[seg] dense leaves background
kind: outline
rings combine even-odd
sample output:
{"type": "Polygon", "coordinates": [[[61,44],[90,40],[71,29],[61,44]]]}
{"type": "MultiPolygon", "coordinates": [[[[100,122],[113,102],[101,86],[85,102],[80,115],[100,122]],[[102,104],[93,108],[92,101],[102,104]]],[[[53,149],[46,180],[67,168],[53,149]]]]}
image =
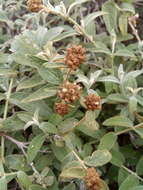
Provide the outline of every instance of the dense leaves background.
{"type": "Polygon", "coordinates": [[[139,190],[143,189],[143,158],[142,154],[143,138],[143,68],[142,61],[143,57],[142,44],[142,1],[125,0],[117,1],[110,0],[106,1],[84,0],[65,0],[61,2],[57,0],[50,1],[44,0],[43,2],[50,12],[41,11],[37,13],[32,13],[28,11],[25,1],[7,0],[1,0],[0,9],[0,97],[1,104],[0,109],[0,134],[1,138],[0,161],[0,190],[14,189],[29,190],[85,190],[84,178],[87,167],[95,167],[103,180],[104,186],[101,190],[139,190]],[[64,63],[64,58],[66,54],[66,49],[73,44],[81,44],[86,50],[86,62],[77,70],[72,72],[69,77],[70,82],[78,82],[83,88],[83,92],[78,102],[72,106],[69,114],[62,117],[55,113],[54,104],[58,101],[57,94],[57,90],[67,76],[68,70],[64,63]],[[87,111],[84,104],[84,96],[92,92],[98,95],[102,98],[102,109],[95,111],[87,111]],[[139,12],[139,19],[137,15],[139,12]]]}

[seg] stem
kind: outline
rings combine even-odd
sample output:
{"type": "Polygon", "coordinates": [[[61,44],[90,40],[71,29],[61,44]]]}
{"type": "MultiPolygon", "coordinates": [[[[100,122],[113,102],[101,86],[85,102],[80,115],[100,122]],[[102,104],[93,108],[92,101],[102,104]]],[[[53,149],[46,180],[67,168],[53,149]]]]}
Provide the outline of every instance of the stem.
{"type": "Polygon", "coordinates": [[[137,30],[132,23],[131,19],[129,17],[129,24],[138,42],[138,47],[139,45],[138,49],[139,47],[139,51],[142,57],[143,57],[143,54],[141,49],[140,48],[141,44],[142,46],[142,39],[141,41],[139,34],[138,36],[138,31],[137,30]]]}
{"type": "Polygon", "coordinates": [[[134,130],[135,132],[135,129],[142,128],[143,128],[143,123],[139,123],[141,124],[138,124],[130,128],[117,132],[116,135],[120,135],[127,132],[134,130]]]}
{"type": "Polygon", "coordinates": [[[73,149],[72,152],[80,163],[83,167],[83,168],[87,170],[87,167],[85,166],[84,161],[80,159],[80,158],[73,149]]]}
{"type": "Polygon", "coordinates": [[[86,114],[80,121],[76,123],[75,127],[79,125],[86,119],[86,114]]]}
{"type": "Polygon", "coordinates": [[[65,81],[67,81],[71,72],[71,69],[69,69],[66,75],[65,81]]]}
{"type": "MultiPolygon", "coordinates": [[[[10,81],[9,88],[7,93],[5,106],[4,111],[3,119],[4,121],[7,117],[8,109],[9,99],[11,94],[13,82],[13,77],[10,81]]],[[[2,136],[1,139],[1,156],[2,162],[5,162],[4,158],[5,150],[5,144],[4,146],[5,142],[4,136],[2,136]]]]}
{"type": "Polygon", "coordinates": [[[112,73],[114,77],[114,55],[112,55],[111,58],[111,63],[112,73]]]}
{"type": "Polygon", "coordinates": [[[4,110],[4,114],[3,119],[5,120],[7,117],[8,109],[9,99],[11,95],[12,88],[13,82],[13,77],[10,81],[9,88],[7,93],[5,106],[4,110]]]}
{"type": "Polygon", "coordinates": [[[45,6],[44,9],[45,12],[49,13],[49,12],[55,15],[58,15],[63,18],[70,23],[74,25],[76,30],[78,33],[79,34],[85,36],[95,47],[96,45],[96,44],[94,40],[93,41],[92,36],[88,35],[84,29],[73,19],[67,15],[66,16],[63,14],[59,12],[54,11],[54,10],[49,8],[45,6]]]}
{"type": "Polygon", "coordinates": [[[140,176],[136,175],[138,174],[136,173],[124,166],[121,167],[129,173],[133,175],[141,181],[143,182],[143,180],[140,176]]]}
{"type": "Polygon", "coordinates": [[[22,142],[18,141],[15,139],[3,133],[0,133],[0,136],[3,137],[4,140],[4,137],[12,142],[18,146],[22,151],[25,157],[26,157],[26,153],[24,149],[24,148],[28,148],[27,147],[26,145],[30,144],[26,142],[22,142]]]}

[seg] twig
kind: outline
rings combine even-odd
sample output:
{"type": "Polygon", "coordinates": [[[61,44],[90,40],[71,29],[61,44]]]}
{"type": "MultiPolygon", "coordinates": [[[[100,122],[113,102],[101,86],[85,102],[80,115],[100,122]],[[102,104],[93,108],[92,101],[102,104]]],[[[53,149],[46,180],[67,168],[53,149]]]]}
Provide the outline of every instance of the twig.
{"type": "MultiPolygon", "coordinates": [[[[3,120],[5,120],[7,118],[8,108],[9,101],[11,94],[13,83],[13,77],[10,81],[9,88],[7,93],[5,106],[4,111],[3,120]]],[[[4,161],[5,148],[5,140],[3,135],[1,138],[1,158],[4,163],[5,159],[4,161]]]]}
{"type": "Polygon", "coordinates": [[[129,173],[133,175],[141,181],[143,182],[143,178],[141,178],[141,177],[136,174],[138,173],[136,173],[124,166],[121,167],[129,173]]]}
{"type": "Polygon", "coordinates": [[[26,153],[24,149],[25,148],[27,148],[26,144],[27,145],[30,143],[26,142],[21,142],[3,133],[0,133],[0,136],[3,137],[4,137],[12,142],[18,146],[22,151],[25,157],[26,157],[26,153]]]}
{"type": "Polygon", "coordinates": [[[143,54],[140,48],[141,44],[142,46],[142,41],[138,33],[138,31],[134,26],[132,22],[132,18],[129,17],[128,22],[129,20],[129,24],[138,42],[138,45],[141,56],[143,57],[143,54]]]}
{"type": "Polygon", "coordinates": [[[72,152],[80,163],[83,167],[83,168],[87,170],[87,167],[85,166],[84,161],[80,159],[80,158],[73,149],[72,152]]]}
{"type": "Polygon", "coordinates": [[[138,124],[130,128],[128,128],[124,130],[117,132],[116,135],[120,135],[133,130],[135,131],[135,129],[142,128],[143,128],[143,123],[139,123],[141,124],[138,124]]]}
{"type": "Polygon", "coordinates": [[[85,28],[83,28],[74,20],[68,15],[65,15],[59,12],[54,11],[53,9],[46,6],[45,5],[43,11],[48,12],[46,13],[51,13],[52,14],[61,16],[63,18],[70,23],[75,26],[75,31],[76,29],[77,33],[85,37],[86,37],[86,39],[90,41],[95,47],[96,45],[96,44],[94,40],[93,41],[92,36],[88,35],[84,29],[85,28]]]}

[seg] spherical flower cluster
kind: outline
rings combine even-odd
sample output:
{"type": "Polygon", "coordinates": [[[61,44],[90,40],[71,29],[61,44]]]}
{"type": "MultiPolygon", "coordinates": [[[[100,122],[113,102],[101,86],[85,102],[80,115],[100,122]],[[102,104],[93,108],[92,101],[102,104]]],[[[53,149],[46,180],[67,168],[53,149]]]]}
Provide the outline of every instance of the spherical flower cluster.
{"type": "Polygon", "coordinates": [[[87,173],[87,174],[84,179],[85,183],[86,186],[88,190],[100,190],[102,187],[103,186],[102,183],[101,179],[99,175],[95,169],[96,168],[88,168],[87,173]]]}
{"type": "Polygon", "coordinates": [[[58,92],[58,94],[59,98],[60,98],[66,102],[69,103],[73,103],[79,99],[80,98],[81,90],[81,86],[77,85],[79,84],[73,83],[66,81],[60,88],[58,92]]]}
{"type": "Polygon", "coordinates": [[[85,61],[85,50],[82,46],[78,45],[73,45],[73,46],[67,49],[67,53],[65,59],[65,64],[70,68],[73,70],[76,70],[80,65],[81,64],[85,61]]]}
{"type": "Polygon", "coordinates": [[[27,2],[28,10],[32,12],[38,12],[43,8],[43,4],[42,0],[28,0],[27,2]]]}
{"type": "Polygon", "coordinates": [[[56,113],[57,113],[62,116],[65,116],[63,115],[68,114],[69,109],[69,105],[63,102],[60,102],[55,104],[55,109],[56,113]]]}
{"type": "Polygon", "coordinates": [[[85,101],[86,102],[84,102],[88,110],[92,110],[92,111],[101,109],[101,100],[100,96],[98,96],[94,94],[88,94],[90,95],[86,96],[85,101]]]}

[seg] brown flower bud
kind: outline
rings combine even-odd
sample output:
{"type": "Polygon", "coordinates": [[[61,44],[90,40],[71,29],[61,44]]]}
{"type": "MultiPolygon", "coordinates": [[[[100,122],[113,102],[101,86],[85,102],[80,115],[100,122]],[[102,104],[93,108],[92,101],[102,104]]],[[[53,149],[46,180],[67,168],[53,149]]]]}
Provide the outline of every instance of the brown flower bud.
{"type": "Polygon", "coordinates": [[[44,7],[43,4],[42,0],[28,0],[27,2],[28,10],[32,12],[38,12],[44,7]]]}
{"type": "Polygon", "coordinates": [[[55,105],[55,109],[56,113],[57,113],[62,116],[65,116],[63,115],[68,114],[69,110],[69,105],[63,102],[59,102],[61,103],[56,103],[55,105]]]}
{"type": "Polygon", "coordinates": [[[58,96],[66,102],[68,103],[72,103],[76,101],[80,98],[81,88],[80,86],[74,83],[69,83],[71,82],[66,81],[60,88],[58,92],[58,96]]]}
{"type": "Polygon", "coordinates": [[[67,49],[67,53],[65,59],[65,64],[70,68],[73,70],[76,70],[80,65],[81,64],[85,61],[85,50],[82,46],[78,45],[73,45],[73,46],[67,49]]]}
{"type": "Polygon", "coordinates": [[[85,98],[85,102],[84,102],[88,110],[92,110],[92,111],[101,109],[101,100],[100,96],[98,96],[94,94],[90,94],[85,98]]]}
{"type": "Polygon", "coordinates": [[[88,190],[100,190],[102,187],[103,186],[102,183],[101,179],[99,175],[95,169],[96,168],[88,168],[87,173],[87,174],[84,178],[85,184],[88,190]]]}

